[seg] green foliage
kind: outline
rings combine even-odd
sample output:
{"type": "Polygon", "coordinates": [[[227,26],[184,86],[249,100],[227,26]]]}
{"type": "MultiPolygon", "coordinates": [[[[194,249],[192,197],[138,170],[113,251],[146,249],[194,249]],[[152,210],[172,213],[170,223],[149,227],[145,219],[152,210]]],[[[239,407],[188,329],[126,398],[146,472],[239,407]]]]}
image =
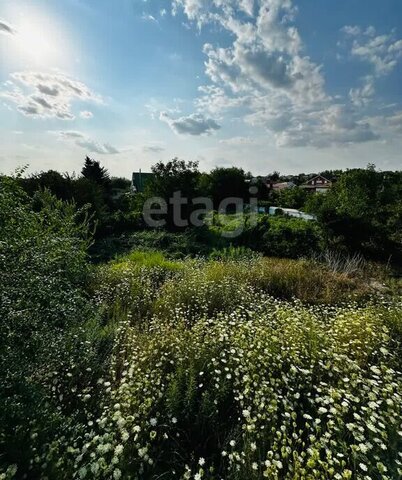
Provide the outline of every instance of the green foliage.
{"type": "Polygon", "coordinates": [[[28,194],[32,196],[39,190],[47,189],[53,193],[58,198],[64,200],[71,200],[73,189],[73,183],[72,178],[67,175],[69,174],[60,174],[59,172],[52,170],[48,171],[35,174],[29,177],[19,177],[18,180],[20,184],[28,194]]]}
{"type": "Polygon", "coordinates": [[[232,245],[221,249],[214,249],[208,257],[212,260],[222,260],[231,261],[252,259],[258,257],[258,253],[246,247],[242,246],[236,247],[232,245]]]}
{"type": "Polygon", "coordinates": [[[277,205],[284,208],[303,209],[304,206],[309,196],[306,190],[298,187],[293,187],[295,188],[290,188],[282,190],[278,193],[277,205]]]}
{"type": "Polygon", "coordinates": [[[83,177],[87,179],[92,182],[96,183],[99,185],[107,188],[110,187],[110,178],[108,173],[106,169],[100,165],[98,161],[92,159],[87,156],[85,159],[85,162],[81,172],[83,177]]]}
{"type": "Polygon", "coordinates": [[[129,254],[122,257],[111,263],[114,268],[126,268],[127,266],[134,265],[148,268],[152,268],[156,267],[164,269],[173,270],[180,269],[180,263],[167,260],[163,253],[156,251],[141,251],[135,250],[129,254]]]}
{"type": "Polygon", "coordinates": [[[331,247],[341,248],[354,252],[359,252],[371,258],[386,261],[391,257],[395,262],[402,262],[402,245],[400,233],[402,226],[401,206],[402,202],[402,172],[378,172],[371,166],[366,169],[358,169],[350,170],[342,174],[337,182],[327,195],[314,195],[308,201],[306,206],[308,211],[317,214],[326,231],[327,244],[331,247]]]}
{"type": "MultiPolygon", "coordinates": [[[[359,280],[308,261],[262,258],[244,247],[217,248],[209,260],[171,260],[156,250],[136,250],[90,271],[86,262],[87,226],[72,205],[58,201],[46,191],[32,200],[7,178],[1,188],[1,272],[3,283],[1,313],[3,333],[1,391],[0,474],[45,478],[142,479],[163,478],[196,479],[323,478],[339,474],[353,476],[364,468],[374,477],[375,470],[387,468],[391,479],[399,475],[396,459],[401,446],[399,426],[402,419],[401,330],[400,322],[401,306],[397,301],[366,302],[370,288],[359,280]],[[365,308],[351,301],[366,300],[365,308]]],[[[183,234],[149,231],[143,241],[156,244],[189,241],[183,234]]],[[[199,239],[211,231],[199,229],[199,239]]]]}
{"type": "Polygon", "coordinates": [[[130,234],[124,234],[119,237],[109,237],[96,243],[91,250],[92,257],[96,262],[109,260],[120,254],[126,254],[134,249],[145,250],[161,250],[167,255],[172,258],[183,258],[189,256],[206,256],[215,248],[220,248],[225,247],[227,243],[225,239],[221,237],[219,232],[214,232],[205,227],[189,229],[183,232],[171,232],[163,229],[143,230],[134,232],[130,234]]]}
{"type": "Polygon", "coordinates": [[[59,199],[73,202],[80,208],[87,207],[91,215],[91,230],[95,230],[97,238],[103,238],[113,232],[117,234],[123,231],[130,231],[144,227],[141,219],[142,205],[137,206],[130,190],[131,181],[123,178],[110,178],[107,170],[96,161],[87,157],[80,177],[71,176],[52,171],[38,173],[25,178],[19,177],[18,182],[27,193],[32,197],[39,191],[47,189],[59,199]]]}
{"type": "Polygon", "coordinates": [[[189,199],[189,203],[183,205],[182,212],[182,220],[188,220],[194,207],[190,202],[198,196],[198,187],[200,175],[198,168],[198,162],[187,162],[176,158],[166,163],[159,162],[152,167],[153,176],[147,183],[145,189],[145,197],[148,198],[156,197],[161,198],[168,204],[168,210],[165,219],[169,228],[179,227],[179,225],[175,225],[172,206],[169,202],[176,192],[180,192],[182,197],[189,199]]]}
{"type": "Polygon", "coordinates": [[[30,469],[37,470],[33,460],[36,452],[42,451],[51,435],[69,425],[80,401],[71,395],[72,389],[81,393],[83,388],[90,388],[92,373],[85,368],[93,367],[94,344],[87,342],[91,335],[86,327],[90,322],[93,332],[97,329],[92,310],[83,289],[88,277],[87,249],[89,242],[87,222],[84,211],[77,211],[72,204],[64,203],[54,197],[46,190],[36,194],[34,199],[29,198],[12,178],[0,178],[0,281],[1,285],[0,318],[1,335],[0,344],[0,465],[19,463],[19,476],[30,469]],[[59,405],[58,396],[64,397],[63,406],[59,405]]]}
{"type": "Polygon", "coordinates": [[[244,200],[249,197],[248,190],[248,184],[246,181],[249,176],[246,175],[243,169],[235,167],[226,168],[222,167],[217,167],[211,171],[209,175],[209,181],[206,188],[206,195],[212,197],[214,208],[218,209],[221,202],[225,199],[232,197],[244,200]]]}
{"type": "Polygon", "coordinates": [[[320,251],[322,247],[322,233],[319,226],[316,222],[308,222],[301,219],[291,218],[280,216],[276,217],[260,215],[256,225],[247,226],[239,239],[240,243],[252,248],[269,256],[296,258],[304,256],[310,256],[312,253],[320,251]]]}

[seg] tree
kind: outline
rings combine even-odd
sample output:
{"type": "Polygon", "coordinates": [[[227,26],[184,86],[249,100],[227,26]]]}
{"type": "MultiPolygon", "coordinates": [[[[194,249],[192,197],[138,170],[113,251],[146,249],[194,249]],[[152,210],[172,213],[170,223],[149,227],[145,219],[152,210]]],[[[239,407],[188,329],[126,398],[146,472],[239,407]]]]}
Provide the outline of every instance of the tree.
{"type": "Polygon", "coordinates": [[[279,171],[275,171],[272,173],[268,174],[268,176],[267,176],[270,181],[275,182],[279,181],[280,177],[281,176],[279,171]]]}
{"type": "Polygon", "coordinates": [[[325,225],[329,244],[343,247],[353,252],[358,251],[369,257],[385,260],[392,254],[393,258],[397,260],[402,258],[402,248],[401,237],[395,234],[402,226],[400,206],[402,202],[402,176],[400,172],[377,172],[373,166],[369,165],[368,169],[354,169],[344,172],[327,195],[316,194],[309,197],[305,209],[318,215],[319,220],[325,225]]]}
{"type": "Polygon", "coordinates": [[[249,179],[243,169],[235,167],[226,168],[222,167],[217,167],[212,170],[209,176],[209,184],[207,193],[212,197],[214,208],[218,209],[222,201],[230,197],[237,198],[244,200],[250,196],[248,189],[250,185],[247,181],[249,179]]]}
{"type": "Polygon", "coordinates": [[[26,178],[19,178],[18,181],[25,191],[31,196],[38,190],[48,189],[58,198],[64,200],[71,200],[72,196],[72,179],[66,174],[61,174],[54,170],[47,170],[49,171],[37,173],[26,178]]]}
{"type": "Polygon", "coordinates": [[[107,169],[103,167],[101,167],[99,162],[90,158],[87,156],[85,159],[84,167],[83,167],[81,172],[83,176],[89,180],[94,182],[104,187],[108,187],[110,184],[110,178],[107,169]]]}
{"type": "Polygon", "coordinates": [[[173,215],[173,207],[171,203],[171,199],[180,192],[180,196],[187,199],[186,203],[181,206],[181,217],[184,221],[188,221],[191,214],[194,209],[193,199],[199,196],[199,185],[200,173],[198,169],[198,162],[186,161],[175,158],[166,163],[160,162],[152,167],[153,177],[150,179],[145,188],[145,198],[156,197],[163,199],[169,207],[166,216],[167,224],[169,228],[177,228],[178,226],[174,220],[173,215]]]}
{"type": "Polygon", "coordinates": [[[278,203],[280,207],[288,208],[301,209],[305,205],[307,198],[308,194],[306,190],[298,187],[288,188],[280,191],[278,197],[278,203]]]}

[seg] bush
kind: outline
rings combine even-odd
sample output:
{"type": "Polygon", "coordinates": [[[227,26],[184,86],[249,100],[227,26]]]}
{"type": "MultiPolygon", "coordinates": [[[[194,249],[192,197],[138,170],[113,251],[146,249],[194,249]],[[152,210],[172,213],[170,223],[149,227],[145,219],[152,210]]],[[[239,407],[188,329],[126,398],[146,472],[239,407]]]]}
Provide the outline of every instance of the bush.
{"type": "Polygon", "coordinates": [[[306,256],[310,256],[313,252],[319,252],[322,248],[322,233],[317,223],[294,218],[283,217],[261,216],[258,221],[257,225],[246,228],[239,239],[240,243],[263,253],[268,256],[295,258],[306,256]]]}
{"type": "Polygon", "coordinates": [[[57,431],[67,428],[81,401],[77,396],[85,388],[90,388],[93,368],[99,362],[95,361],[96,347],[90,340],[97,328],[93,311],[86,297],[84,289],[89,273],[86,257],[86,251],[89,241],[85,212],[77,211],[74,206],[58,200],[46,191],[37,194],[33,200],[26,196],[13,179],[1,178],[0,183],[0,280],[1,284],[0,319],[1,337],[0,342],[0,465],[18,464],[18,476],[36,469],[33,459],[37,453],[43,450],[50,437],[57,431]],[[90,323],[92,330],[86,330],[90,323]],[[63,398],[62,406],[58,398],[63,398]]]}
{"type": "Polygon", "coordinates": [[[97,263],[110,260],[115,257],[122,254],[127,254],[134,249],[139,250],[162,251],[171,258],[181,259],[190,256],[206,256],[215,248],[220,248],[227,245],[226,241],[206,227],[200,227],[198,228],[193,228],[183,232],[171,232],[164,230],[144,230],[122,235],[119,237],[110,237],[97,241],[90,251],[92,260],[97,263]]]}

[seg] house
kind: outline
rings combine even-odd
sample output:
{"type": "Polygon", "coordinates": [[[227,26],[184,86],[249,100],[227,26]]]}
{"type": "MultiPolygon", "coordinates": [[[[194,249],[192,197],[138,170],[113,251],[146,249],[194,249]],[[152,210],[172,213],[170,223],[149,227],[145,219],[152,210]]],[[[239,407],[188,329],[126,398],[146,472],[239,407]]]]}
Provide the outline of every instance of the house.
{"type": "Polygon", "coordinates": [[[149,180],[153,178],[154,174],[153,173],[145,172],[141,172],[141,170],[138,171],[140,172],[133,172],[132,177],[132,182],[131,187],[134,193],[142,193],[144,190],[146,185],[149,181],[149,180]]]}
{"type": "Polygon", "coordinates": [[[301,188],[305,189],[305,190],[317,193],[327,193],[328,191],[332,186],[332,182],[321,175],[316,175],[307,181],[305,184],[301,185],[301,188]]]}
{"type": "Polygon", "coordinates": [[[287,208],[275,207],[269,207],[269,215],[278,215],[283,214],[283,215],[310,221],[313,220],[317,220],[317,217],[314,215],[308,214],[304,212],[300,211],[296,209],[287,208]]]}

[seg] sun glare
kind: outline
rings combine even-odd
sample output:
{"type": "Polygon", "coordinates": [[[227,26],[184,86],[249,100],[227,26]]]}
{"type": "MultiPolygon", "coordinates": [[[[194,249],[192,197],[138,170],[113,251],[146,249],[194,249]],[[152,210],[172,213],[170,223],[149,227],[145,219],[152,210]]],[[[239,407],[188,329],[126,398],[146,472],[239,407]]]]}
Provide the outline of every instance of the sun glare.
{"type": "Polygon", "coordinates": [[[65,66],[69,59],[69,51],[67,37],[64,33],[63,29],[55,19],[33,8],[28,9],[24,8],[24,12],[17,14],[16,18],[15,27],[16,32],[10,42],[10,47],[8,50],[8,60],[14,63],[24,64],[25,66],[57,67],[65,66]]]}

